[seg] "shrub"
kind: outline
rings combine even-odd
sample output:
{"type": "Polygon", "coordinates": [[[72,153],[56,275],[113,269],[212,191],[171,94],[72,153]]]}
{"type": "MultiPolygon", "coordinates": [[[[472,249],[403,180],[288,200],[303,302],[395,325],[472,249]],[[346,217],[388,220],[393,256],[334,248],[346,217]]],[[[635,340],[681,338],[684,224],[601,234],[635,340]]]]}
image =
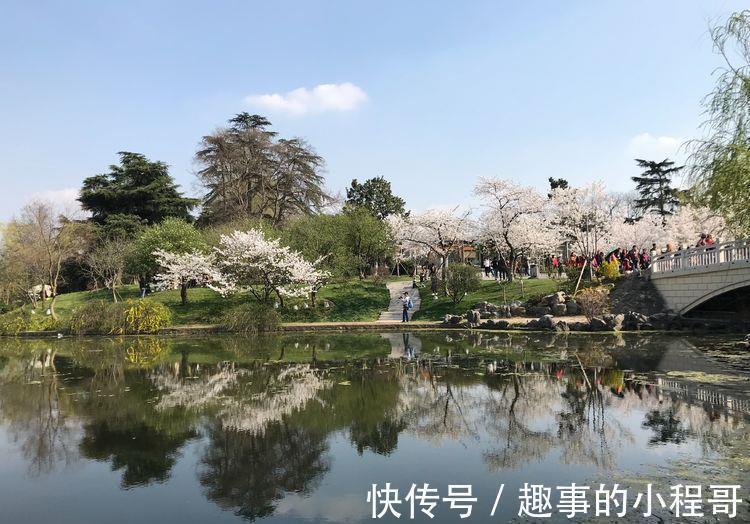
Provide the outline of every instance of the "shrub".
{"type": "Polygon", "coordinates": [[[590,322],[592,318],[600,316],[607,312],[609,308],[609,290],[605,287],[592,287],[581,290],[576,296],[576,301],[583,313],[590,322]]]}
{"type": "Polygon", "coordinates": [[[16,335],[23,331],[28,331],[28,322],[24,315],[16,313],[9,313],[4,315],[0,316],[0,334],[7,335],[16,335]]]}
{"type": "Polygon", "coordinates": [[[166,327],[171,323],[172,319],[171,311],[162,303],[148,299],[142,299],[138,300],[128,300],[126,303],[125,317],[126,325],[126,332],[131,333],[154,333],[166,327]]]}
{"type": "Polygon", "coordinates": [[[481,287],[481,282],[478,271],[473,266],[462,264],[457,264],[450,267],[447,274],[446,285],[446,291],[448,295],[452,300],[454,305],[459,304],[466,294],[477,290],[481,287]]]}
{"type": "Polygon", "coordinates": [[[260,304],[243,304],[226,311],[223,315],[221,321],[221,326],[228,331],[249,334],[256,334],[260,332],[264,332],[277,330],[280,323],[280,317],[276,310],[260,304]]]}
{"type": "Polygon", "coordinates": [[[620,275],[618,262],[615,260],[610,261],[612,262],[605,261],[602,263],[598,270],[599,275],[606,280],[613,281],[617,279],[620,275]]]}
{"type": "MultiPolygon", "coordinates": [[[[567,265],[566,263],[563,267],[567,278],[569,282],[573,282],[575,286],[575,284],[578,280],[580,276],[582,268],[574,265],[567,265]]],[[[583,277],[584,280],[588,275],[588,271],[585,271],[583,277]]]]}
{"type": "Polygon", "coordinates": [[[22,332],[29,331],[48,331],[58,329],[60,326],[59,322],[54,321],[50,316],[43,313],[37,313],[33,314],[25,310],[21,310],[3,314],[0,318],[0,334],[7,335],[17,335],[22,332]]]}
{"type": "Polygon", "coordinates": [[[100,300],[88,302],[72,311],[69,321],[69,331],[73,334],[113,334],[122,332],[124,329],[121,303],[117,304],[100,300]]]}
{"type": "Polygon", "coordinates": [[[171,311],[161,303],[148,299],[141,299],[115,303],[100,301],[89,302],[73,311],[70,318],[69,329],[72,334],[131,334],[154,333],[167,326],[171,321],[171,311]]]}

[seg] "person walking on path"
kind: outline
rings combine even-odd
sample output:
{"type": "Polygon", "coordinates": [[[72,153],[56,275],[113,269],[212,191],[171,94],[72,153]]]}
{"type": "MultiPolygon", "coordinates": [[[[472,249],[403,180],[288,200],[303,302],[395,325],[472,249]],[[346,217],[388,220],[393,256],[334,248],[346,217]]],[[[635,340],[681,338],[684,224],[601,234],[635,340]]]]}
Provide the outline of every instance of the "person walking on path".
{"type": "Polygon", "coordinates": [[[408,293],[404,292],[402,296],[402,323],[409,322],[409,310],[413,307],[411,299],[408,293]]]}

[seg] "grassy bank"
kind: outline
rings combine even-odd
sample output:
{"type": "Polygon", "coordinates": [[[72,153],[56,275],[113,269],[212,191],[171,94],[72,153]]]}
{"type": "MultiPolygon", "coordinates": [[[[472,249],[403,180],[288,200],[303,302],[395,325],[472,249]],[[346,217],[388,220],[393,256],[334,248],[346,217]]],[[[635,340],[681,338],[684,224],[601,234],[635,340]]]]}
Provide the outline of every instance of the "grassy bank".
{"type": "MultiPolygon", "coordinates": [[[[285,307],[278,309],[282,322],[320,322],[373,321],[377,319],[381,311],[387,308],[389,301],[389,295],[384,283],[354,280],[346,282],[331,284],[320,290],[316,308],[305,308],[303,299],[289,299],[285,301],[285,307]],[[323,307],[324,300],[329,303],[330,307],[323,307]]],[[[165,305],[172,313],[173,325],[178,326],[219,323],[224,312],[243,303],[253,302],[254,298],[248,294],[240,294],[224,297],[211,290],[202,288],[188,290],[188,303],[183,306],[180,301],[179,290],[171,290],[152,293],[148,297],[165,305]]],[[[79,292],[59,295],[56,304],[56,311],[60,319],[57,326],[65,326],[70,318],[72,312],[90,302],[101,301],[112,302],[112,295],[107,290],[79,292]]],[[[124,286],[118,290],[123,300],[139,298],[139,289],[135,286],[124,286]]],[[[37,311],[41,316],[48,303],[46,301],[45,308],[39,307],[37,311]]],[[[15,311],[5,315],[17,315],[15,311]]]]}
{"type": "Polygon", "coordinates": [[[441,296],[434,298],[429,292],[429,288],[421,290],[422,301],[420,309],[414,316],[414,320],[442,320],[446,314],[460,314],[465,313],[467,309],[477,302],[485,301],[497,304],[509,303],[514,300],[526,301],[532,298],[549,294],[558,290],[558,281],[547,279],[527,279],[522,282],[518,280],[511,283],[499,283],[492,280],[483,280],[480,289],[467,295],[457,306],[449,298],[441,296]]]}

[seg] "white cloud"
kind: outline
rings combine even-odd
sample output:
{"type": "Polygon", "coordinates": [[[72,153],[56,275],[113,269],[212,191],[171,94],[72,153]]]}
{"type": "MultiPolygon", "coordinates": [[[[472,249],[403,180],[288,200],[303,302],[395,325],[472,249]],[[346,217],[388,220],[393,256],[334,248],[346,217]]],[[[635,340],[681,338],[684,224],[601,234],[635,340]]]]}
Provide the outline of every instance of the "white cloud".
{"type": "Polygon", "coordinates": [[[658,161],[668,158],[675,160],[681,157],[680,147],[683,142],[683,138],[668,136],[655,136],[647,132],[632,137],[629,141],[627,151],[628,155],[633,158],[639,158],[658,161]]]}
{"type": "Polygon", "coordinates": [[[250,106],[260,107],[266,110],[288,113],[294,115],[300,115],[330,111],[348,111],[353,110],[368,99],[367,95],[360,87],[348,82],[338,84],[321,84],[310,89],[303,87],[296,89],[285,94],[274,93],[248,96],[244,99],[244,103],[250,106]]]}
{"type": "Polygon", "coordinates": [[[67,216],[77,218],[84,213],[78,201],[79,191],[77,188],[64,188],[53,190],[46,190],[32,194],[26,201],[29,202],[41,200],[53,204],[56,210],[67,216]]]}

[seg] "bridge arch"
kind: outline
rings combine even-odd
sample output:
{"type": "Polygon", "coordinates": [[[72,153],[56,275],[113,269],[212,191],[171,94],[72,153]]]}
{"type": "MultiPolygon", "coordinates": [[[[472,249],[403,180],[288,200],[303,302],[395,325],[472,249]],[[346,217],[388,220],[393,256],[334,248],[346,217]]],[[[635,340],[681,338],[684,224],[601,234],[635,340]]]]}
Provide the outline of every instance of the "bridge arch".
{"type": "Polygon", "coordinates": [[[738,291],[750,286],[750,240],[738,240],[717,245],[696,247],[663,255],[655,259],[652,265],[649,277],[652,283],[663,299],[667,308],[679,314],[685,314],[703,305],[706,312],[720,313],[721,300],[708,304],[706,303],[725,294],[729,313],[737,309],[741,316],[746,316],[750,310],[750,300],[744,291],[738,291]]]}
{"type": "Polygon", "coordinates": [[[744,288],[747,288],[750,293],[750,281],[745,281],[743,282],[735,282],[716,289],[696,299],[692,302],[682,308],[679,312],[681,314],[686,314],[713,299],[732,291],[744,288]]]}

